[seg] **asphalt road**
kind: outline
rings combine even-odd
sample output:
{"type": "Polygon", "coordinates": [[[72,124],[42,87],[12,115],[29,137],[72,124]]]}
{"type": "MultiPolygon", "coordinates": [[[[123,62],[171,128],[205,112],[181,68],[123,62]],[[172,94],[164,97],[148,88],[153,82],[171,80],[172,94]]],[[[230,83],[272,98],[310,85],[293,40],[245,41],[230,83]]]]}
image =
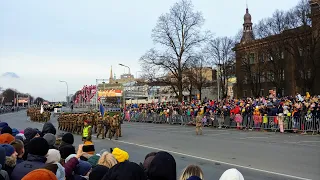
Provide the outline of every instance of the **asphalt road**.
{"type": "MultiPolygon", "coordinates": [[[[145,155],[153,151],[165,150],[171,153],[174,157],[177,163],[177,174],[179,176],[183,168],[190,164],[195,164],[200,166],[204,172],[205,179],[218,179],[224,171],[230,168],[237,168],[244,176],[246,180],[262,180],[271,179],[275,180],[292,179],[309,179],[320,180],[320,136],[314,136],[291,134],[268,133],[247,131],[249,132],[232,130],[204,128],[204,136],[195,136],[194,127],[177,126],[157,124],[133,123],[124,123],[122,127],[123,136],[117,141],[104,140],[93,138],[95,145],[97,151],[114,147],[119,147],[129,152],[130,156],[130,160],[138,163],[143,161],[145,155]]],[[[39,123],[30,122],[27,117],[25,111],[21,111],[15,113],[0,115],[0,120],[8,122],[10,126],[20,129],[31,127],[42,129],[43,124],[39,123]]],[[[75,136],[76,143],[81,143],[81,136],[75,136]]],[[[51,122],[56,125],[57,123],[56,118],[51,118],[51,122]]]]}

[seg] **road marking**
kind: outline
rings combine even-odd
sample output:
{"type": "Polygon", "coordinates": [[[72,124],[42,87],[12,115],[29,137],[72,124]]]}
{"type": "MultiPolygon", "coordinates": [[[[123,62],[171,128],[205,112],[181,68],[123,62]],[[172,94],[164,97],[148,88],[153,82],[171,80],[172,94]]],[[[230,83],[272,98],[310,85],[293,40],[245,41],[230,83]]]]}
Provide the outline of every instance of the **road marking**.
{"type": "Polygon", "coordinates": [[[300,141],[297,143],[320,143],[320,141],[300,141]]]}
{"type": "Polygon", "coordinates": [[[225,162],[207,158],[196,156],[179,152],[175,151],[167,150],[155,147],[140,144],[128,142],[127,141],[113,140],[113,141],[122,143],[146,148],[161,151],[165,151],[169,153],[176,154],[193,158],[198,159],[199,159],[211,162],[223,164],[237,167],[247,169],[261,172],[265,173],[272,174],[285,177],[297,179],[302,180],[312,180],[310,179],[296,176],[280,173],[271,171],[255,168],[245,166],[231,163],[225,162]]]}
{"type": "Polygon", "coordinates": [[[203,134],[206,136],[217,136],[221,135],[232,134],[230,133],[218,133],[216,134],[203,134]]]}
{"type": "Polygon", "coordinates": [[[240,139],[259,139],[270,138],[268,137],[246,137],[242,138],[237,138],[240,139]]]}

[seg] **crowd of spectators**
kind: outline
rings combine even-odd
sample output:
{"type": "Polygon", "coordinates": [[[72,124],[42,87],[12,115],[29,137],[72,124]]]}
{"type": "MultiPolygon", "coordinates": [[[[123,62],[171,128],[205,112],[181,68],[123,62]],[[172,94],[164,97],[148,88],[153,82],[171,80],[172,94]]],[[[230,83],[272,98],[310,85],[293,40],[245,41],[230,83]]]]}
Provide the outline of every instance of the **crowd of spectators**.
{"type": "MultiPolygon", "coordinates": [[[[0,180],[81,180],[177,180],[176,162],[174,158],[170,153],[161,151],[148,153],[142,163],[137,163],[130,161],[129,153],[119,148],[115,148],[108,150],[105,149],[98,151],[94,148],[93,142],[89,141],[79,145],[75,149],[74,137],[71,133],[59,134],[57,136],[55,127],[49,122],[44,124],[42,131],[29,127],[23,130],[19,130],[12,128],[5,122],[0,122],[0,180]]],[[[202,180],[205,176],[200,167],[196,165],[188,165],[181,174],[179,180],[202,180]]],[[[243,180],[244,178],[240,172],[236,169],[228,169],[221,175],[220,180],[243,180]]]]}
{"type": "Polygon", "coordinates": [[[279,125],[284,125],[285,127],[303,131],[308,130],[316,131],[319,133],[320,122],[320,96],[302,96],[298,93],[296,97],[278,97],[270,95],[269,97],[248,98],[236,99],[209,100],[205,98],[203,101],[195,100],[180,103],[174,102],[153,103],[145,104],[134,104],[126,106],[124,113],[124,119],[128,121],[139,118],[145,119],[152,118],[154,114],[165,117],[168,123],[170,118],[179,115],[187,119],[191,123],[195,121],[195,117],[200,113],[203,117],[204,124],[213,126],[215,125],[220,128],[223,126],[226,127],[230,127],[233,122],[238,129],[256,128],[257,129],[268,127],[272,124],[275,128],[279,128],[279,125]]]}

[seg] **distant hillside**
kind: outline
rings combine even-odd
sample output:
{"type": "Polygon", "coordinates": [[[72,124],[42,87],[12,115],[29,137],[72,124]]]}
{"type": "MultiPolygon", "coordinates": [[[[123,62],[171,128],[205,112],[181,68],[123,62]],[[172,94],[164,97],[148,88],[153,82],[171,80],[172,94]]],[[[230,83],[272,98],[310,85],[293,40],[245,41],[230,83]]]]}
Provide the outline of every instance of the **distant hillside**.
{"type": "Polygon", "coordinates": [[[7,72],[5,73],[4,73],[0,76],[2,77],[15,78],[19,78],[19,77],[16,73],[12,72],[7,72]]]}

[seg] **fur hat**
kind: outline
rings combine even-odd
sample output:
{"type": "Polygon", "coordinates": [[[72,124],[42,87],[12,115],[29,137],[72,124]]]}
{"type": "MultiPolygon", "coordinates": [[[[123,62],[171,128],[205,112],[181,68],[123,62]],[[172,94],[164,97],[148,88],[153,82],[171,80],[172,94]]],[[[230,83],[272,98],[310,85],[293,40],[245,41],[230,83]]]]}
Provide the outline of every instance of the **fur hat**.
{"type": "Polygon", "coordinates": [[[46,163],[56,163],[60,162],[61,156],[59,151],[55,149],[49,149],[47,154],[46,156],[47,160],[46,163]]]}
{"type": "Polygon", "coordinates": [[[57,179],[56,175],[52,172],[46,169],[37,169],[35,170],[34,170],[30,172],[25,176],[21,179],[24,180],[57,180],[57,179]]]}
{"type": "Polygon", "coordinates": [[[129,160],[129,155],[126,151],[122,150],[119,148],[114,148],[112,152],[112,154],[116,159],[119,163],[123,162],[127,160],[129,160]]]}
{"type": "Polygon", "coordinates": [[[8,133],[4,133],[6,134],[1,134],[0,137],[0,144],[9,144],[16,139],[10,134],[8,133]]]}
{"type": "Polygon", "coordinates": [[[28,151],[30,154],[42,156],[46,156],[47,152],[48,154],[49,146],[47,142],[44,138],[40,137],[36,137],[38,138],[34,138],[29,142],[28,147],[28,151]]]}
{"type": "Polygon", "coordinates": [[[29,127],[24,130],[24,135],[27,140],[30,140],[36,136],[38,132],[36,131],[38,130],[29,127]]]}

